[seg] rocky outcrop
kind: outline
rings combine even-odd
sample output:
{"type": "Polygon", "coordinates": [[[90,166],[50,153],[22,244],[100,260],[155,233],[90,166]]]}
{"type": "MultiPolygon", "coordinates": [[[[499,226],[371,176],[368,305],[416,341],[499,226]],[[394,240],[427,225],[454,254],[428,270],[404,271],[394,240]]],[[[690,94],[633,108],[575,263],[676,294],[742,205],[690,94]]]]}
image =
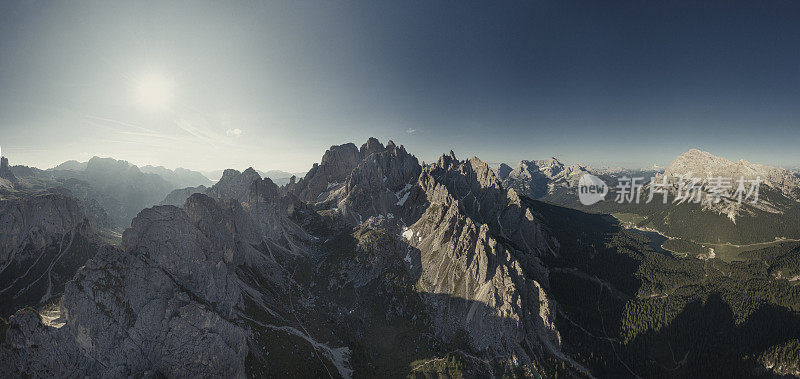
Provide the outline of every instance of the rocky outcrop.
{"type": "Polygon", "coordinates": [[[0,179],[4,182],[0,182],[0,186],[8,188],[13,188],[13,185],[17,183],[17,179],[11,170],[7,157],[0,157],[0,179]]]}
{"type": "Polygon", "coordinates": [[[364,220],[372,216],[378,216],[390,218],[397,217],[404,220],[411,215],[406,206],[409,197],[422,169],[416,157],[406,152],[403,146],[397,146],[390,140],[385,147],[374,139],[370,139],[360,150],[367,155],[351,172],[343,188],[344,192],[337,204],[345,216],[355,221],[364,220]]]}
{"type": "Polygon", "coordinates": [[[315,163],[303,179],[302,179],[293,186],[293,192],[299,199],[312,204],[324,200],[322,195],[341,187],[353,169],[356,167],[363,157],[358,148],[351,143],[332,147],[324,153],[320,164],[315,163]]]}
{"type": "Polygon", "coordinates": [[[497,174],[498,178],[502,181],[507,179],[513,170],[511,167],[504,163],[500,163],[497,169],[497,174]]]}
{"type": "Polygon", "coordinates": [[[536,220],[532,210],[524,206],[514,189],[504,189],[492,170],[485,163],[474,157],[466,161],[459,161],[451,150],[450,155],[444,155],[435,163],[425,168],[420,176],[419,185],[425,192],[429,203],[444,203],[449,196],[458,201],[463,213],[477,223],[486,224],[494,235],[507,241],[517,250],[523,253],[519,257],[531,278],[546,282],[546,275],[538,258],[552,253],[557,242],[548,236],[541,223],[536,220]]]}
{"type": "Polygon", "coordinates": [[[48,172],[37,168],[23,165],[15,165],[10,167],[10,171],[17,179],[24,178],[49,178],[50,176],[48,172]]]}
{"type": "Polygon", "coordinates": [[[17,309],[27,306],[38,306],[58,297],[63,293],[65,284],[86,261],[94,255],[100,244],[91,225],[77,201],[65,193],[56,191],[46,191],[37,194],[14,199],[0,200],[0,300],[0,315],[6,317],[17,309]]]}
{"type": "Polygon", "coordinates": [[[92,224],[96,228],[113,228],[119,226],[109,215],[104,205],[114,204],[113,209],[117,209],[122,208],[117,198],[95,190],[89,183],[78,179],[71,178],[65,180],[58,186],[51,188],[50,191],[63,191],[77,200],[92,224]]]}
{"type": "MultiPolygon", "coordinates": [[[[0,349],[0,359],[8,375],[36,376],[73,374],[81,376],[122,376],[160,374],[170,376],[243,376],[247,332],[224,318],[224,305],[211,305],[198,297],[173,273],[150,262],[153,257],[136,253],[126,253],[107,247],[82,269],[68,286],[61,305],[59,323],[54,326],[45,325],[28,312],[18,313],[9,320],[10,326],[6,338],[6,349],[0,349]]],[[[144,216],[163,220],[169,217],[180,217],[163,210],[157,214],[144,216]]],[[[205,264],[215,265],[210,258],[205,264]]],[[[195,275],[211,274],[204,271],[195,275]]],[[[186,257],[181,256],[172,259],[179,260],[186,257]]],[[[207,283],[219,283],[211,279],[207,283]]],[[[218,278],[225,278],[222,272],[218,278]]]]}
{"type": "Polygon", "coordinates": [[[261,180],[260,175],[251,167],[242,172],[233,169],[229,169],[225,170],[220,180],[206,191],[207,195],[213,198],[220,199],[235,199],[241,202],[246,201],[248,197],[248,192],[251,184],[257,180],[261,180]]]}
{"type": "Polygon", "coordinates": [[[209,189],[201,184],[200,186],[194,187],[190,187],[182,188],[174,190],[167,195],[164,200],[162,200],[158,205],[171,205],[179,207],[182,207],[188,198],[190,196],[195,193],[204,193],[209,189]]]}

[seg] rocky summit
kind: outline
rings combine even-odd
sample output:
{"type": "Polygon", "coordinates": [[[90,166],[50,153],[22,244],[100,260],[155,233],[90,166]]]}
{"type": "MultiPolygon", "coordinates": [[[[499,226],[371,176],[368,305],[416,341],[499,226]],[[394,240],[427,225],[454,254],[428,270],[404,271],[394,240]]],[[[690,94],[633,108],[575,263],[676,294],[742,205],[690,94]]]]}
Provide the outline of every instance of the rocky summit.
{"type": "Polygon", "coordinates": [[[13,184],[17,183],[17,179],[10,167],[8,159],[5,157],[0,157],[0,186],[6,188],[13,189],[13,184]]]}

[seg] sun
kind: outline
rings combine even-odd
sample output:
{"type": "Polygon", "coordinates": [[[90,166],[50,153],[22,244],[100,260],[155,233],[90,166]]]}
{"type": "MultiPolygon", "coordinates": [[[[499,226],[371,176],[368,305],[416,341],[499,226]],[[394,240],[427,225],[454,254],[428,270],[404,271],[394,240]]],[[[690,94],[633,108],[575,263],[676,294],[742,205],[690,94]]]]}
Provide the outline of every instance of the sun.
{"type": "Polygon", "coordinates": [[[162,75],[156,74],[150,74],[143,77],[138,81],[136,91],[137,100],[140,106],[149,110],[163,110],[169,108],[173,98],[173,87],[171,81],[162,75]]]}

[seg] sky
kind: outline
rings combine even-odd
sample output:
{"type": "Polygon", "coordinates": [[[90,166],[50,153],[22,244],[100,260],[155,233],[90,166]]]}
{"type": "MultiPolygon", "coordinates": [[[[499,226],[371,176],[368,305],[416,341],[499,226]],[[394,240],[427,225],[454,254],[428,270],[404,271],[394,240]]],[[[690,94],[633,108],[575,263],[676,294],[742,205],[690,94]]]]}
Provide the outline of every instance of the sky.
{"type": "Polygon", "coordinates": [[[452,149],[460,159],[476,156],[490,163],[556,157],[567,163],[638,168],[665,165],[685,150],[696,147],[727,158],[792,168],[800,165],[800,1],[782,1],[443,1],[284,1],[269,2],[133,1],[0,1],[0,148],[12,163],[46,168],[71,159],[84,161],[97,154],[137,163],[205,170],[254,168],[304,172],[332,145],[353,142],[360,146],[369,136],[402,144],[421,160],[430,161],[452,149]]]}

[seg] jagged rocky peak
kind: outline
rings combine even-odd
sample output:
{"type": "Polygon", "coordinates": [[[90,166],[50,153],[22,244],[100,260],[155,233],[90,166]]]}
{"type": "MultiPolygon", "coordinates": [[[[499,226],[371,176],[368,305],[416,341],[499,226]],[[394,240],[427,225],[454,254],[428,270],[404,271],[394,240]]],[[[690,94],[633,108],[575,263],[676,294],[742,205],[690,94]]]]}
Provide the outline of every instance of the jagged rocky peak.
{"type": "Polygon", "coordinates": [[[79,162],[76,160],[68,160],[54,167],[49,170],[61,170],[80,171],[84,171],[87,167],[88,162],[79,162]]]}
{"type": "Polygon", "coordinates": [[[362,160],[362,155],[358,148],[352,142],[347,144],[331,146],[324,154],[320,163],[315,163],[311,169],[306,173],[305,177],[295,184],[287,186],[287,190],[292,192],[302,200],[311,203],[319,202],[321,194],[328,191],[332,188],[341,186],[344,182],[351,171],[362,160]]]}
{"type": "Polygon", "coordinates": [[[176,189],[169,193],[158,205],[171,205],[181,207],[189,196],[195,193],[204,193],[209,189],[205,186],[201,185],[196,187],[188,187],[184,188],[176,189]]]}
{"type": "Polygon", "coordinates": [[[566,174],[571,174],[574,170],[582,168],[579,166],[566,166],[555,157],[544,160],[524,160],[520,161],[517,167],[511,172],[509,176],[519,179],[526,178],[532,178],[536,176],[543,176],[549,179],[554,179],[567,170],[566,174]]]}
{"type": "Polygon", "coordinates": [[[235,199],[241,202],[248,201],[248,192],[252,183],[257,180],[261,180],[261,176],[251,167],[242,172],[234,169],[226,169],[223,173],[221,179],[205,192],[208,196],[219,199],[225,198],[228,199],[235,199]]]}
{"type": "Polygon", "coordinates": [[[350,144],[330,148],[321,162],[291,189],[262,178],[253,170],[227,170],[220,181],[205,194],[191,193],[182,206],[157,206],[140,211],[124,234],[121,249],[104,248],[71,279],[58,306],[61,327],[52,327],[22,311],[11,317],[4,345],[0,345],[0,364],[13,376],[40,376],[71,373],[77,376],[144,376],[154,372],[170,377],[197,376],[250,376],[300,371],[312,377],[387,374],[386,363],[371,356],[390,356],[397,376],[407,374],[410,366],[403,359],[438,358],[455,348],[482,358],[468,361],[482,371],[502,367],[534,376],[541,366],[566,359],[560,351],[560,338],[553,324],[554,310],[544,290],[550,286],[539,256],[548,253],[550,238],[514,190],[504,189],[490,167],[476,157],[460,162],[452,151],[427,167],[396,143],[368,140],[361,150],[350,144]],[[387,326],[404,328],[403,344],[431,349],[408,352],[384,347],[380,332],[387,326]],[[298,199],[301,194],[313,198],[307,203],[298,199]],[[341,183],[328,181],[340,174],[341,183]]]}
{"type": "Polygon", "coordinates": [[[443,155],[433,164],[425,168],[423,175],[426,175],[435,180],[426,182],[429,186],[432,183],[445,183],[450,182],[447,187],[457,198],[471,192],[479,193],[488,189],[498,193],[504,192],[501,184],[497,177],[487,164],[476,157],[463,161],[458,160],[452,149],[448,155],[443,155]]]}
{"type": "Polygon", "coordinates": [[[546,176],[552,177],[559,174],[565,168],[564,164],[560,162],[556,157],[552,157],[546,160],[537,161],[536,164],[539,168],[539,170],[543,172],[546,176]]]}
{"type": "Polygon", "coordinates": [[[295,194],[300,199],[321,208],[343,207],[351,218],[362,220],[373,215],[392,213],[392,207],[404,205],[400,200],[404,194],[399,192],[406,191],[413,185],[421,169],[418,160],[407,152],[403,146],[398,146],[391,140],[385,146],[375,138],[370,138],[358,149],[351,143],[331,147],[324,155],[320,164],[315,164],[305,177],[295,184],[286,186],[286,192],[295,194]],[[363,208],[372,208],[367,213],[363,208]]]}
{"type": "Polygon", "coordinates": [[[424,168],[419,181],[420,185],[430,203],[445,203],[449,197],[458,200],[459,209],[474,221],[481,224],[487,224],[494,235],[513,241],[522,254],[531,258],[525,258],[525,263],[530,270],[531,277],[539,279],[546,283],[547,279],[541,269],[541,263],[535,258],[552,252],[549,239],[541,224],[535,219],[530,209],[523,204],[516,191],[512,189],[505,189],[487,164],[476,157],[461,162],[455,158],[455,153],[449,155],[443,155],[436,163],[424,168]]]}
{"type": "Polygon", "coordinates": [[[509,177],[509,175],[513,170],[510,166],[504,163],[500,163],[497,170],[497,174],[499,179],[503,180],[509,177]]]}
{"type": "Polygon", "coordinates": [[[356,166],[363,156],[354,143],[348,143],[337,146],[333,146],[325,152],[322,158],[319,170],[323,170],[326,178],[334,182],[340,182],[344,181],[351,170],[356,166]]]}
{"type": "Polygon", "coordinates": [[[732,178],[734,181],[740,178],[751,179],[758,177],[767,185],[778,189],[793,198],[800,187],[800,177],[787,170],[760,164],[754,164],[742,159],[735,162],[722,157],[716,156],[708,152],[695,149],[690,150],[678,156],[664,171],[664,175],[670,178],[682,176],[691,176],[701,178],[714,177],[719,176],[732,178]]]}
{"type": "Polygon", "coordinates": [[[272,199],[276,198],[280,196],[280,188],[269,178],[264,178],[262,179],[253,181],[249,189],[249,200],[252,201],[254,197],[262,200],[268,199],[272,199]]]}
{"type": "Polygon", "coordinates": [[[9,167],[9,163],[7,158],[3,156],[4,157],[0,157],[0,178],[7,180],[13,184],[17,183],[17,179],[9,167]]]}
{"type": "Polygon", "coordinates": [[[390,140],[385,147],[372,137],[361,149],[368,154],[352,171],[342,189],[343,193],[332,193],[328,198],[348,217],[355,221],[360,221],[372,216],[378,216],[401,220],[405,219],[412,213],[406,205],[409,198],[413,196],[413,188],[416,183],[422,168],[416,157],[408,153],[403,146],[398,146],[390,140]]]}
{"type": "MultiPolygon", "coordinates": [[[[497,351],[502,356],[514,356],[525,365],[553,354],[559,355],[560,338],[553,322],[554,315],[541,283],[546,283],[547,274],[536,256],[546,251],[546,235],[527,209],[523,209],[515,192],[503,190],[493,173],[486,164],[476,157],[461,162],[452,154],[442,156],[436,163],[422,170],[420,184],[430,204],[418,220],[403,232],[403,237],[420,256],[420,277],[418,285],[426,294],[452,293],[464,301],[453,301],[446,297],[428,296],[427,300],[435,312],[437,332],[450,337],[458,330],[466,331],[476,348],[483,351],[497,351]]],[[[409,254],[408,263],[413,266],[414,258],[409,254]]]]}
{"type": "Polygon", "coordinates": [[[123,172],[128,171],[132,173],[139,173],[141,172],[138,167],[124,160],[118,160],[109,157],[105,158],[94,156],[87,163],[85,170],[87,172],[103,173],[106,174],[110,172],[123,172]]]}
{"type": "Polygon", "coordinates": [[[359,151],[362,157],[366,157],[376,152],[383,151],[384,147],[382,143],[374,137],[370,137],[361,147],[359,151]]]}

